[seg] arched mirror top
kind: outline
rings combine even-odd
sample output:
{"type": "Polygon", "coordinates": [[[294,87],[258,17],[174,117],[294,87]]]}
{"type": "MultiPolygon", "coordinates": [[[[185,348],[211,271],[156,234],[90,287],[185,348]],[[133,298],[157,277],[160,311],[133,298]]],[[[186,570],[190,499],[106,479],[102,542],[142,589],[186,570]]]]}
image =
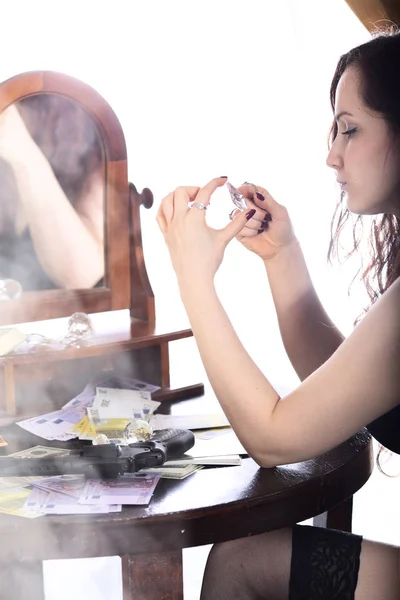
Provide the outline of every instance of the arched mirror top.
{"type": "Polygon", "coordinates": [[[0,325],[68,316],[75,312],[91,313],[130,308],[136,303],[131,299],[143,296],[142,305],[146,307],[148,292],[143,293],[143,281],[147,282],[144,266],[136,267],[132,245],[141,245],[139,207],[144,201],[128,181],[126,144],[122,128],[116,114],[104,98],[90,86],[74,77],[51,71],[34,71],[16,75],[0,84],[0,247],[0,325]],[[21,289],[8,288],[3,294],[3,281],[18,280],[21,274],[21,289]],[[132,289],[132,277],[138,282],[136,292],[132,289]]]}
{"type": "Polygon", "coordinates": [[[10,105],[29,96],[40,94],[55,94],[63,96],[76,102],[94,119],[97,125],[105,147],[107,160],[114,161],[126,160],[127,156],[125,140],[122,128],[116,114],[106,100],[93,88],[87,84],[71,76],[53,71],[32,71],[13,76],[0,84],[0,113],[10,105]]]}

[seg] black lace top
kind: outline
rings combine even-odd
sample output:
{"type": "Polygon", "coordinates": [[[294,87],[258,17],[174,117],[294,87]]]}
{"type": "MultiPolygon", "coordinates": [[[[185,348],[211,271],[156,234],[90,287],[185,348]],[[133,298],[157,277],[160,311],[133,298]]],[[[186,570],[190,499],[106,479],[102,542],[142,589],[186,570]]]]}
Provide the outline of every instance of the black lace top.
{"type": "Polygon", "coordinates": [[[400,405],[399,405],[373,422],[366,427],[375,439],[384,446],[393,452],[400,454],[400,405]]]}

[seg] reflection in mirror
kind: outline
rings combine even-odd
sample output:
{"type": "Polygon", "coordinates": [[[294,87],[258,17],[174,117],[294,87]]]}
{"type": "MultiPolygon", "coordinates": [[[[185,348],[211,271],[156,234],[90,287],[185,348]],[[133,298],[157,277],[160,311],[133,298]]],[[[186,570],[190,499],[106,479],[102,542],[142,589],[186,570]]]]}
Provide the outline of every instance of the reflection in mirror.
{"type": "Polygon", "coordinates": [[[104,274],[104,197],[105,165],[103,145],[95,122],[77,102],[55,94],[41,93],[20,100],[0,113],[0,280],[12,279],[20,283],[23,291],[56,289],[82,289],[102,286],[104,274]]]}

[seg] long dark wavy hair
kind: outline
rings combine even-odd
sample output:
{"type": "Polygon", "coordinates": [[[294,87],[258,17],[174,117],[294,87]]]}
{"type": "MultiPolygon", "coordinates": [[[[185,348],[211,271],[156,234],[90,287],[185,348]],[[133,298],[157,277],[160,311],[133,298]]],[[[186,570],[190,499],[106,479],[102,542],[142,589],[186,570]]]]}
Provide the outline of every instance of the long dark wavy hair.
{"type": "MultiPolygon", "coordinates": [[[[349,222],[353,222],[353,248],[344,254],[345,260],[360,250],[363,242],[367,242],[367,259],[360,254],[360,266],[352,282],[359,277],[364,284],[370,301],[364,312],[366,312],[400,275],[400,221],[397,216],[390,214],[382,214],[366,218],[360,215],[355,218],[344,204],[344,194],[342,194],[331,221],[331,238],[328,253],[328,259],[341,258],[340,236],[349,222]],[[365,235],[366,226],[369,227],[369,235],[365,235]]],[[[340,57],[330,88],[330,98],[332,110],[334,110],[337,86],[342,75],[348,67],[355,67],[361,75],[361,92],[363,101],[366,106],[383,117],[390,127],[393,137],[393,143],[400,146],[400,30],[393,28],[375,33],[370,41],[356,47],[340,57]]],[[[330,130],[330,145],[334,141],[338,133],[338,127],[335,120],[330,130]]],[[[400,151],[399,153],[399,173],[400,171],[400,151]]]]}
{"type": "MultiPolygon", "coordinates": [[[[365,286],[369,299],[369,304],[355,321],[356,325],[365,313],[400,275],[400,219],[392,214],[382,214],[367,218],[360,215],[354,216],[344,204],[344,195],[342,193],[331,222],[331,237],[327,259],[340,258],[341,249],[340,238],[347,224],[353,222],[352,238],[353,248],[345,253],[344,260],[358,252],[360,257],[360,266],[351,283],[359,276],[365,286]],[[367,243],[366,253],[359,252],[365,243],[367,243]],[[365,235],[366,225],[370,228],[369,235],[365,235]]],[[[392,142],[399,150],[399,173],[400,166],[400,30],[392,28],[375,33],[372,39],[341,56],[332,80],[330,92],[331,107],[334,113],[336,93],[339,81],[347,67],[355,67],[361,75],[361,93],[364,104],[385,119],[392,133],[392,142]]],[[[394,412],[398,413],[399,406],[367,426],[373,436],[382,428],[386,430],[394,412]]],[[[381,444],[379,437],[379,449],[376,459],[377,467],[383,474],[390,476],[381,466],[381,458],[389,451],[381,444]]],[[[333,122],[330,133],[330,146],[338,134],[337,121],[333,122]]]]}

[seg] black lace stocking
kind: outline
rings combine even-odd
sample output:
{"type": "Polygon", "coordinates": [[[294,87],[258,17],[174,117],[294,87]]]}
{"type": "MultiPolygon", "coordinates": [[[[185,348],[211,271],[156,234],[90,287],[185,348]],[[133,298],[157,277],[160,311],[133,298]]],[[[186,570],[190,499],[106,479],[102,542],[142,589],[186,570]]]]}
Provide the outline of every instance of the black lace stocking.
{"type": "Polygon", "coordinates": [[[293,529],[292,548],[292,557],[289,600],[353,600],[357,582],[360,558],[362,537],[338,531],[304,526],[297,526],[293,529]]]}

